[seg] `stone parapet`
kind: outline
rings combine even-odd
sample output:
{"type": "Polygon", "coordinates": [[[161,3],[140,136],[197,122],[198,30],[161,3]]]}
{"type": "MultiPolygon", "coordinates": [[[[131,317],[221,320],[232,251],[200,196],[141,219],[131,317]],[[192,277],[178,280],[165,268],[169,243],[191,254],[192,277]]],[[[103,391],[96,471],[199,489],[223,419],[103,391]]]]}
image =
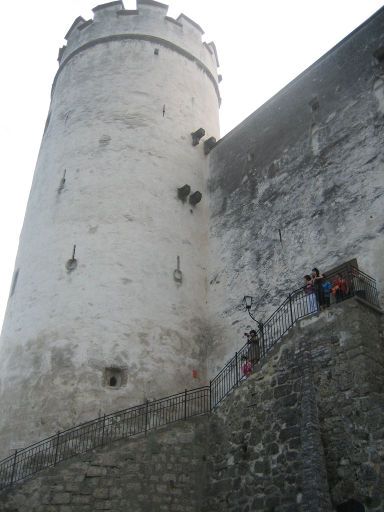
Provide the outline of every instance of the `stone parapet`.
{"type": "Polygon", "coordinates": [[[194,59],[211,74],[217,85],[218,81],[217,71],[218,59],[215,43],[203,43],[202,38],[204,32],[198,24],[182,13],[176,20],[167,16],[168,6],[164,4],[148,0],[138,0],[136,10],[126,10],[122,1],[117,1],[99,5],[93,9],[94,17],[86,21],[81,17],[76,18],[66,35],[67,45],[60,50],[59,59],[60,67],[64,66],[72,56],[94,45],[118,39],[141,39],[148,40],[149,37],[160,45],[172,46],[175,51],[180,51],[194,59]]]}

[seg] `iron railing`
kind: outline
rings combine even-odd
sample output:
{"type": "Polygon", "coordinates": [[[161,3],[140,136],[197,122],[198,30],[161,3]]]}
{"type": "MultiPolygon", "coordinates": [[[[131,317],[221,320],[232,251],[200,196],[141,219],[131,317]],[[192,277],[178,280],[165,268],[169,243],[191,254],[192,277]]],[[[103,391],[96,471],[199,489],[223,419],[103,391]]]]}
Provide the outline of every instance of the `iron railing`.
{"type": "MultiPolygon", "coordinates": [[[[244,358],[255,361],[255,348],[246,343],[207,386],[189,390],[154,401],[148,401],[143,404],[97,418],[56,434],[19,451],[0,461],[0,490],[10,487],[15,483],[29,478],[36,473],[77,455],[120,439],[132,437],[174,422],[211,412],[246,376],[243,371],[244,358]]],[[[256,359],[263,358],[295,323],[319,310],[321,299],[315,295],[309,295],[300,287],[290,295],[257,331],[259,342],[256,359]]],[[[338,271],[347,284],[347,292],[337,299],[344,300],[353,296],[357,296],[375,306],[379,305],[375,281],[371,277],[357,269],[349,266],[338,271]]],[[[333,281],[336,276],[327,275],[328,280],[333,281]]]]}
{"type": "MultiPolygon", "coordinates": [[[[267,354],[298,321],[313,314],[318,312],[321,308],[330,306],[335,302],[340,302],[355,296],[360,298],[374,306],[379,307],[378,293],[375,280],[360,270],[350,265],[344,265],[335,272],[326,274],[324,282],[333,285],[339,276],[344,282],[343,290],[337,294],[328,293],[322,289],[321,292],[307,293],[302,286],[290,294],[267,320],[263,323],[258,322],[258,326],[255,330],[259,343],[259,357],[264,358],[267,354]]],[[[213,406],[218,405],[245,376],[242,370],[245,358],[250,361],[255,358],[252,346],[247,342],[225,366],[211,382],[211,392],[213,399],[213,406]]]]}
{"type": "Polygon", "coordinates": [[[15,453],[0,462],[0,490],[13,485],[16,482],[27,479],[36,473],[77,455],[84,453],[95,448],[103,446],[117,440],[140,434],[145,434],[149,431],[174,422],[187,419],[197,415],[205,414],[211,410],[210,391],[209,385],[166,397],[152,402],[148,401],[143,404],[136,406],[89,421],[47,438],[15,453]]]}

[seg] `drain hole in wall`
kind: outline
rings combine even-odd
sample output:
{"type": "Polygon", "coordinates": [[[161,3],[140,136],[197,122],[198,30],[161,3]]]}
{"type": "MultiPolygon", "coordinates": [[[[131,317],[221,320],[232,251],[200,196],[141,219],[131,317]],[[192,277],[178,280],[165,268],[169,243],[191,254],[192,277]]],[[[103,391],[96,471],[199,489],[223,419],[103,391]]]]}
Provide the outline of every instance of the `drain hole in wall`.
{"type": "Polygon", "coordinates": [[[104,373],[104,386],[112,388],[119,388],[126,384],[127,380],[127,374],[126,370],[119,368],[113,367],[105,368],[104,373]]]}

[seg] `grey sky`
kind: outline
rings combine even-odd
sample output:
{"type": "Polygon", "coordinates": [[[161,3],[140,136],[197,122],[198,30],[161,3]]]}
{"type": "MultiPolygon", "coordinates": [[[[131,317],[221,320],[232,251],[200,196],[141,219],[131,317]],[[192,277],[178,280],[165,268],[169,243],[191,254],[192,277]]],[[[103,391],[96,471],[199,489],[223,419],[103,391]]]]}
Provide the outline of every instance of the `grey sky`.
{"type": "MultiPolygon", "coordinates": [[[[176,17],[182,11],[201,25],[206,32],[206,41],[214,40],[218,49],[223,79],[221,90],[223,101],[221,112],[222,134],[227,132],[382,6],[382,0],[290,0],[238,0],[234,2],[227,0],[170,0],[169,15],[176,17]]],[[[87,20],[91,15],[91,8],[98,4],[97,0],[18,0],[17,2],[3,1],[2,6],[0,52],[2,71],[1,96],[1,141],[2,185],[0,189],[0,212],[2,245],[0,255],[0,322],[7,300],[19,235],[41,138],[49,105],[50,87],[57,68],[57,55],[65,34],[75,18],[81,14],[87,20]]],[[[135,0],[125,0],[125,8],[135,8],[135,0]]]]}

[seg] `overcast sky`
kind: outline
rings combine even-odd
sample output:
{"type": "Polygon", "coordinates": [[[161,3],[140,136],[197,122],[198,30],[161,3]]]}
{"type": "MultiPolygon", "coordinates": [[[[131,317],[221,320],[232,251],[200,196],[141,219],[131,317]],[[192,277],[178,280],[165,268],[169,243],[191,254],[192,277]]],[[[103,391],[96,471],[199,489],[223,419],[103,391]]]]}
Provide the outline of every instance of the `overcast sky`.
{"type": "MultiPolygon", "coordinates": [[[[221,86],[222,103],[221,112],[222,135],[227,132],[376,11],[383,5],[382,0],[239,0],[170,0],[169,16],[177,17],[182,11],[202,26],[206,33],[205,38],[208,42],[214,40],[218,49],[223,79],[221,86]]],[[[51,83],[57,68],[57,54],[64,41],[64,36],[75,18],[81,14],[86,20],[92,16],[91,8],[100,3],[95,0],[3,0],[1,4],[0,59],[2,72],[1,89],[1,162],[2,180],[0,190],[1,247],[0,256],[0,325],[6,305],[17,250],[17,246],[34,169],[49,105],[51,83]]],[[[125,0],[125,8],[135,8],[135,0],[125,0]]]]}

